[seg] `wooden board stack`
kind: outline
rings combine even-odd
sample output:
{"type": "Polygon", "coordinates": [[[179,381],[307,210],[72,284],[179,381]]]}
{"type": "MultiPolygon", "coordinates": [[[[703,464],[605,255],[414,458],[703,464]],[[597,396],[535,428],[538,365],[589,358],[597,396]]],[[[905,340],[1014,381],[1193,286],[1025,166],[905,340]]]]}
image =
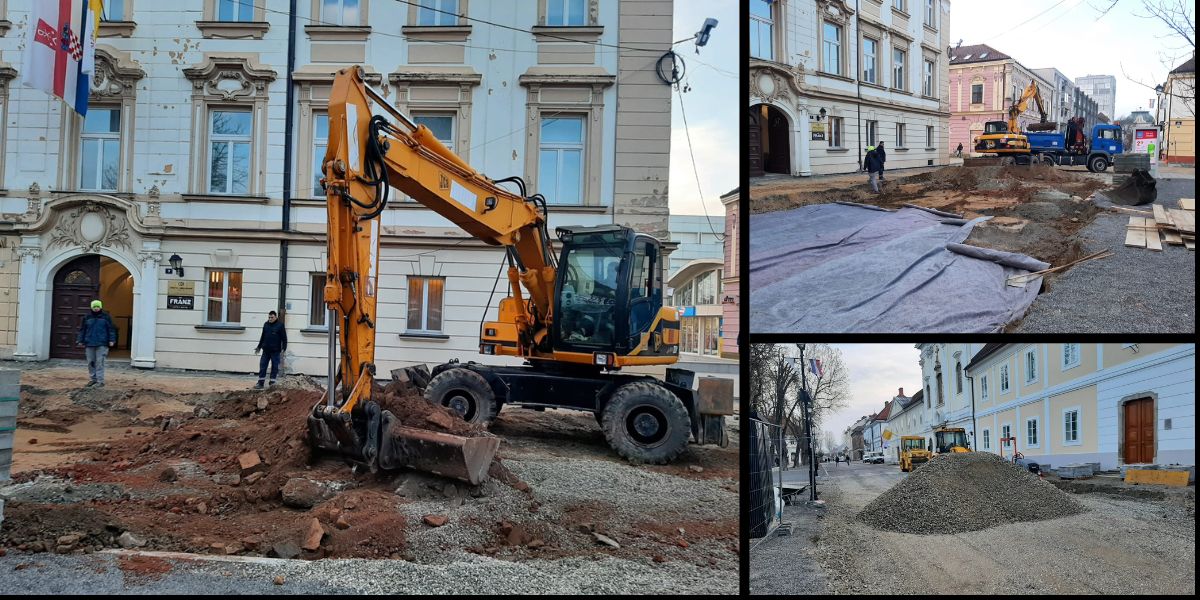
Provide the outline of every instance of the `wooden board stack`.
{"type": "Polygon", "coordinates": [[[1195,250],[1194,203],[1194,199],[1185,198],[1180,200],[1180,208],[1166,208],[1156,204],[1152,206],[1154,218],[1131,217],[1127,229],[1126,246],[1147,248],[1161,251],[1162,247],[1159,237],[1161,231],[1162,240],[1171,245],[1183,245],[1189,250],[1195,250]]]}

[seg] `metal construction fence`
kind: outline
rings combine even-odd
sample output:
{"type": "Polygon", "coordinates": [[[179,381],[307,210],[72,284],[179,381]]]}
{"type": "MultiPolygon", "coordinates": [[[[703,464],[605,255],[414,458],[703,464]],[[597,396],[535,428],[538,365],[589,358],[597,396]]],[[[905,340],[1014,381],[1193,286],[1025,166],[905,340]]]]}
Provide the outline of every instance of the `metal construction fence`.
{"type": "Polygon", "coordinates": [[[776,467],[779,454],[780,426],[755,419],[750,419],[750,455],[748,519],[750,538],[766,538],[781,524],[783,503],[780,472],[776,467]]]}

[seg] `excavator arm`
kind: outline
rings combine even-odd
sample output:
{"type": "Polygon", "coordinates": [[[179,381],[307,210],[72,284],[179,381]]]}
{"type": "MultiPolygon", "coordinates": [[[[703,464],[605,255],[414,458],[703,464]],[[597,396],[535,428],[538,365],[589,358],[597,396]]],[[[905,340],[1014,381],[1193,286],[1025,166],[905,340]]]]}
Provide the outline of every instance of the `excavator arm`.
{"type": "Polygon", "coordinates": [[[1030,100],[1034,102],[1040,115],[1040,123],[1032,124],[1026,128],[1030,131],[1048,131],[1057,128],[1056,124],[1047,122],[1047,114],[1045,110],[1043,100],[1040,95],[1040,90],[1036,82],[1031,80],[1030,84],[1025,89],[1021,97],[1010,107],[1008,123],[1009,132],[1017,134],[1020,130],[1018,118],[1027,108],[1030,100]]]}
{"type": "MultiPolygon", "coordinates": [[[[322,163],[328,215],[328,264],[324,300],[340,319],[341,333],[340,381],[353,385],[343,409],[351,412],[358,401],[370,398],[369,378],[373,376],[380,228],[379,216],[387,205],[394,187],[485,243],[506,247],[511,294],[505,308],[521,310],[515,319],[521,338],[533,345],[544,339],[551,320],[556,270],[546,226],[543,197],[527,197],[510,192],[476,171],[437,140],[431,132],[398,111],[366,85],[359,66],[337,72],[329,101],[330,142],[322,163]],[[373,114],[373,106],[388,110],[395,122],[373,114]]],[[[512,179],[523,190],[523,182],[512,179]]]]}

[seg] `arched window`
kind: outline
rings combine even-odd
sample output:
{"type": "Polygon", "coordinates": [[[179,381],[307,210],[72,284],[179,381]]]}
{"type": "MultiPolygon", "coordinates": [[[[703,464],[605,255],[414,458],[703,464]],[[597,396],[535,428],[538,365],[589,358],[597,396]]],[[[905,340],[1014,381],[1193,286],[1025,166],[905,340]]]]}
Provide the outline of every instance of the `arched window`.
{"type": "Polygon", "coordinates": [[[960,362],[956,364],[956,393],[961,394],[962,392],[962,367],[960,362]]]}

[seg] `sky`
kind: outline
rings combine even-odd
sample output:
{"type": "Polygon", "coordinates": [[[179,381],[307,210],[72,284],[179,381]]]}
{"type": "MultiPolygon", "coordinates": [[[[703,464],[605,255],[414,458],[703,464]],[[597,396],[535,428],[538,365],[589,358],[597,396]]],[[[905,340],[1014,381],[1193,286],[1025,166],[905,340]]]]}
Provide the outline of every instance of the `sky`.
{"type": "Polygon", "coordinates": [[[963,46],[984,43],[1014,58],[1029,69],[1054,67],[1071,79],[1088,75],[1113,75],[1116,79],[1116,115],[1108,115],[1114,119],[1139,109],[1149,110],[1149,100],[1155,97],[1153,86],[1165,82],[1167,73],[1191,56],[1193,48],[1167,28],[1160,20],[1136,17],[1146,14],[1141,0],[1122,0],[1106,15],[1100,16],[1101,11],[1110,4],[1109,0],[1004,0],[1002,11],[996,3],[977,0],[953,0],[951,11],[950,45],[954,47],[961,38],[963,46]],[[1139,85],[1135,80],[1147,84],[1149,88],[1139,85]]]}
{"type": "Polygon", "coordinates": [[[833,432],[840,444],[843,431],[861,417],[882,410],[884,403],[896,396],[899,388],[904,388],[906,396],[911,396],[921,387],[921,370],[918,362],[920,354],[913,344],[831,344],[835,348],[841,350],[844,363],[848,369],[851,397],[847,408],[837,412],[825,420],[822,429],[833,432]]]}
{"type": "Polygon", "coordinates": [[[673,92],[669,195],[669,209],[672,214],[703,215],[706,207],[716,232],[724,232],[724,208],[718,197],[738,187],[740,156],[739,122],[736,118],[740,86],[740,22],[738,18],[738,3],[727,0],[677,0],[674,4],[674,41],[687,38],[698,32],[706,17],[714,17],[719,23],[698,55],[693,41],[678,44],[674,49],[686,65],[685,82],[692,90],[682,94],[696,167],[699,173],[700,187],[698,192],[678,95],[673,92]]]}

